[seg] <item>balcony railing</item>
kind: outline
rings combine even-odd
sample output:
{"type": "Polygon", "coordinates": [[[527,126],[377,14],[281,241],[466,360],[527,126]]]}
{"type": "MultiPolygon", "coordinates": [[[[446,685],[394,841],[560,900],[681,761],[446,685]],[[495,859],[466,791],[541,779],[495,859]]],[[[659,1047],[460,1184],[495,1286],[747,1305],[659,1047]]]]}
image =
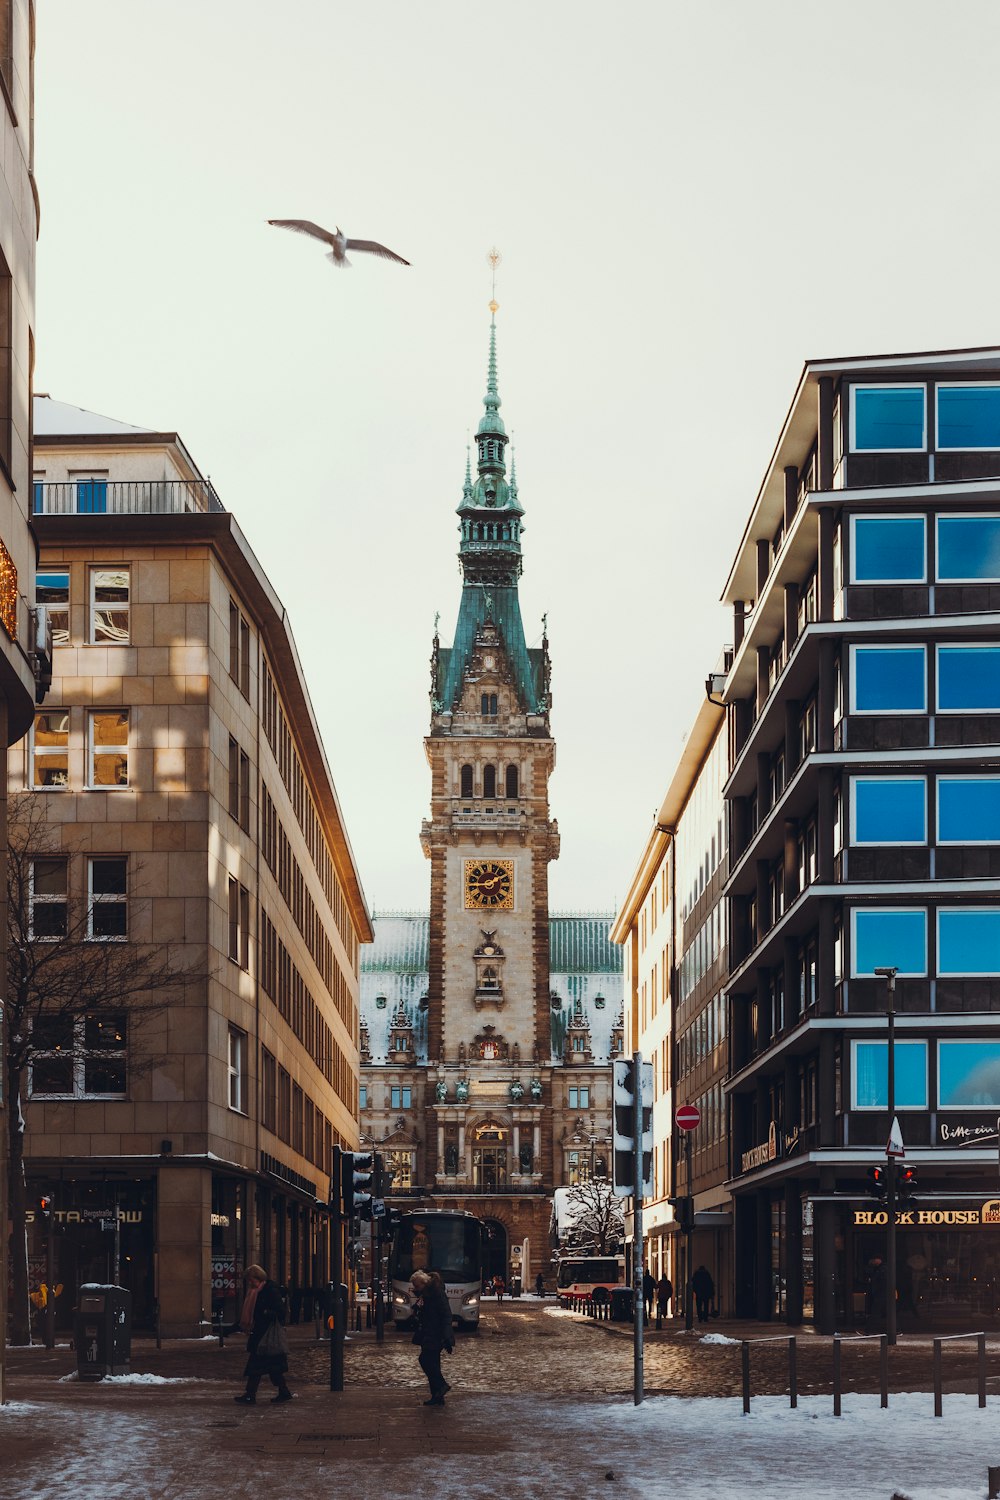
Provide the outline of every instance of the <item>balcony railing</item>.
{"type": "Polygon", "coordinates": [[[91,479],[65,482],[36,482],[33,486],[33,514],[38,515],[137,515],[223,512],[225,508],[208,480],[117,481],[91,479]]]}

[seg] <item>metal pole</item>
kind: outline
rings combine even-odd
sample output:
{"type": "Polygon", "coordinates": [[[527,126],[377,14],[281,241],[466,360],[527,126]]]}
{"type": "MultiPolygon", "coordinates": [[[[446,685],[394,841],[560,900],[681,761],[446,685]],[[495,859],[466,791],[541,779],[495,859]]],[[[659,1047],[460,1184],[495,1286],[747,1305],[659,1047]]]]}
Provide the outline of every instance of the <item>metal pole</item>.
{"type": "Polygon", "coordinates": [[[633,1054],[633,1117],[634,1163],[633,1202],[634,1213],[633,1268],[634,1366],[633,1375],[633,1399],[636,1406],[643,1402],[643,1341],[644,1325],[643,1274],[644,1265],[643,1220],[642,1125],[642,1053],[636,1050],[633,1054]]]}
{"type": "MultiPolygon", "coordinates": [[[[896,1156],[890,1152],[887,1159],[886,1181],[887,1229],[886,1304],[886,1332],[888,1345],[894,1346],[897,1342],[896,1271],[896,1156]]],[[[895,1119],[894,995],[896,972],[893,968],[887,974],[888,1066],[887,1070],[889,1118],[891,1132],[895,1119]]]]}
{"type": "Polygon", "coordinates": [[[55,1267],[55,1208],[49,1207],[46,1246],[46,1292],[45,1315],[45,1348],[55,1349],[55,1296],[54,1289],[55,1267]]]}
{"type": "Polygon", "coordinates": [[[333,1156],[330,1199],[331,1223],[331,1244],[330,1271],[333,1293],[332,1324],[330,1331],[330,1390],[335,1393],[344,1389],[344,1359],[345,1313],[341,1296],[342,1266],[342,1198],[342,1148],[336,1144],[333,1148],[333,1156]]]}
{"type": "Polygon", "coordinates": [[[692,1186],[692,1131],[688,1129],[685,1133],[686,1192],[687,1199],[685,1218],[686,1263],[685,1270],[685,1330],[690,1331],[693,1326],[693,1292],[691,1281],[693,1271],[692,1250],[693,1222],[694,1212],[692,1186]]]}

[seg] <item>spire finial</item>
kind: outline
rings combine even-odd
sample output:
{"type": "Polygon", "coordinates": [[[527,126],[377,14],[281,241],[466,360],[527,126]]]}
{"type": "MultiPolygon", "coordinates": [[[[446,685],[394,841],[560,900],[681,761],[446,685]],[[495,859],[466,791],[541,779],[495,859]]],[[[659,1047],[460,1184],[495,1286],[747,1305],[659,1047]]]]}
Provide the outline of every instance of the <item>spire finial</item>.
{"type": "Polygon", "coordinates": [[[496,269],[503,259],[498,249],[494,246],[488,254],[487,258],[491,266],[491,300],[489,304],[490,311],[494,318],[499,306],[495,298],[496,278],[496,269]]]}

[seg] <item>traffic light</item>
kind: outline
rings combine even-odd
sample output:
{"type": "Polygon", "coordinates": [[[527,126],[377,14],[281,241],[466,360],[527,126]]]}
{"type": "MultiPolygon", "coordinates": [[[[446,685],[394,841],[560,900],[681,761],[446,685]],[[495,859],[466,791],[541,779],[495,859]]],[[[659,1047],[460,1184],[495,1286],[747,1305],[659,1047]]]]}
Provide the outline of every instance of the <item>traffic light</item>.
{"type": "Polygon", "coordinates": [[[356,1216],[363,1218],[369,1217],[372,1198],[371,1188],[374,1170],[374,1152],[361,1153],[344,1151],[342,1155],[342,1212],[349,1221],[356,1216]]]}
{"type": "MultiPolygon", "coordinates": [[[[635,1090],[634,1063],[632,1059],[619,1059],[614,1061],[613,1112],[614,1116],[613,1139],[614,1161],[613,1183],[615,1196],[632,1197],[635,1190],[635,1090]]],[[[642,1190],[644,1198],[653,1194],[653,1143],[652,1120],[653,1092],[653,1066],[651,1062],[640,1062],[641,1114],[642,1190]]]]}
{"type": "Polygon", "coordinates": [[[916,1167],[904,1167],[897,1170],[897,1201],[901,1206],[911,1202],[918,1185],[916,1167]]]}
{"type": "Polygon", "coordinates": [[[693,1199],[688,1196],[668,1197],[668,1202],[673,1210],[675,1219],[681,1232],[690,1233],[693,1228],[693,1199]]]}
{"type": "Polygon", "coordinates": [[[43,1194],[38,1197],[37,1202],[37,1211],[41,1222],[46,1224],[50,1223],[54,1209],[54,1201],[51,1195],[43,1194]]]}
{"type": "Polygon", "coordinates": [[[869,1181],[868,1193],[871,1198],[880,1203],[885,1202],[887,1188],[886,1173],[886,1168],[881,1166],[873,1166],[868,1168],[867,1174],[869,1181]]]}

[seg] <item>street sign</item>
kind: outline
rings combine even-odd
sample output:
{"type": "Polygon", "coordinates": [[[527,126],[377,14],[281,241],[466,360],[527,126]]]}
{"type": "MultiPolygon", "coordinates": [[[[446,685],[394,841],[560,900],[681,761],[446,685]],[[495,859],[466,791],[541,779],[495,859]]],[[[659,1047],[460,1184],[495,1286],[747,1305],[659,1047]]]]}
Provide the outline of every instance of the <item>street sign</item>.
{"type": "Polygon", "coordinates": [[[685,1131],[692,1131],[700,1124],[701,1116],[700,1111],[696,1105],[687,1104],[677,1107],[675,1115],[675,1122],[678,1128],[685,1131]]]}
{"type": "Polygon", "coordinates": [[[886,1157],[905,1157],[905,1152],[898,1118],[894,1116],[888,1141],[886,1147],[886,1157]]]}

